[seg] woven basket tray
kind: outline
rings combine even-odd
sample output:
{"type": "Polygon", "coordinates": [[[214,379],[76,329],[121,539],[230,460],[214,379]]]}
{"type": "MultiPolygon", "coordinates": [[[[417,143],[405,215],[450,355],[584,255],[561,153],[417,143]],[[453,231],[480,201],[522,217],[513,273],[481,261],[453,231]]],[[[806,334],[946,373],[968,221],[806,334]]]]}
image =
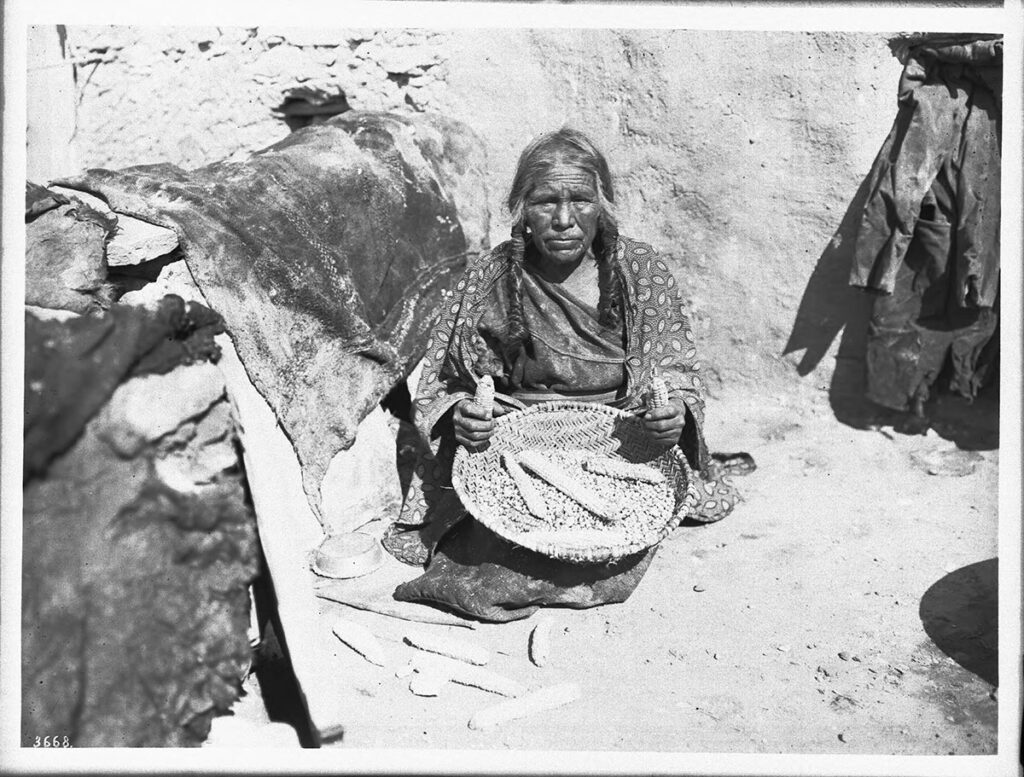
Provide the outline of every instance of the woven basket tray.
{"type": "Polygon", "coordinates": [[[693,508],[697,499],[692,473],[678,446],[664,451],[653,447],[640,419],[623,411],[598,404],[565,401],[543,403],[499,417],[487,449],[473,453],[460,446],[454,459],[452,483],[464,505],[478,521],[509,541],[548,556],[578,563],[605,562],[631,555],[659,543],[693,508]],[[542,520],[530,512],[503,460],[503,455],[537,451],[568,476],[584,483],[603,503],[619,505],[615,519],[605,520],[584,508],[546,480],[530,473],[531,483],[550,508],[548,517],[542,520]],[[658,485],[593,474],[583,463],[604,458],[648,465],[665,475],[665,483],[658,485]]]}

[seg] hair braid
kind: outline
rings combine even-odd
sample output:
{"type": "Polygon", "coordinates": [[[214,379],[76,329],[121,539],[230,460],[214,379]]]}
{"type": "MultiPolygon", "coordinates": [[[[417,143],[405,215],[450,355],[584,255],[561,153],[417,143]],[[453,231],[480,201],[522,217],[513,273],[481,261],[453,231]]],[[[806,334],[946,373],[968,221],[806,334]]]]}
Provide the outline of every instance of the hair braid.
{"type": "Polygon", "coordinates": [[[508,317],[508,342],[507,346],[510,354],[515,355],[530,341],[529,333],[525,325],[522,296],[522,279],[525,250],[525,222],[520,218],[513,226],[511,232],[511,252],[509,257],[510,265],[507,277],[507,289],[509,306],[508,317]]]}
{"type": "Polygon", "coordinates": [[[621,324],[621,285],[617,271],[617,254],[618,228],[613,218],[606,213],[601,216],[595,249],[598,271],[599,299],[598,305],[599,323],[608,328],[615,328],[621,324]]]}
{"type": "Polygon", "coordinates": [[[599,300],[598,308],[600,324],[611,329],[622,325],[622,290],[617,268],[617,251],[618,229],[613,213],[614,201],[613,183],[606,159],[588,138],[578,131],[566,127],[534,138],[521,153],[506,203],[513,221],[507,290],[508,303],[507,338],[507,356],[515,360],[523,348],[529,346],[531,339],[525,323],[522,302],[522,278],[526,239],[525,202],[531,190],[548,175],[555,164],[566,164],[592,174],[602,212],[593,247],[598,266],[599,300]]]}

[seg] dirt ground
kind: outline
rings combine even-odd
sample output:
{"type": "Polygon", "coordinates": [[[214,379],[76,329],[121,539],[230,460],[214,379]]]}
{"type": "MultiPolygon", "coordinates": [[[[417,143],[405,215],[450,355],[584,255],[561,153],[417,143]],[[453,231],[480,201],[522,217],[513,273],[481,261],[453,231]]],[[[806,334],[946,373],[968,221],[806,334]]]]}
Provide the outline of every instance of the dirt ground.
{"type": "MultiPolygon", "coordinates": [[[[724,395],[710,400],[707,435],[713,450],[750,452],[759,468],[737,481],[745,500],[729,518],[715,525],[680,527],[662,546],[637,591],[625,604],[580,611],[547,609],[553,628],[551,661],[540,669],[527,660],[528,633],[537,620],[449,631],[492,650],[491,668],[533,688],[560,682],[579,682],[583,698],[568,706],[478,732],[466,726],[473,713],[502,699],[479,690],[448,683],[437,698],[415,697],[393,671],[415,652],[400,641],[407,624],[325,602],[324,617],[343,616],[376,630],[389,654],[389,668],[372,667],[338,642],[336,665],[324,669],[352,677],[351,722],[336,747],[775,753],[992,754],[996,749],[997,399],[939,404],[939,433],[907,437],[862,417],[861,428],[840,424],[828,406],[797,412],[792,401],[724,395]]],[[[261,686],[251,677],[235,715],[264,717],[261,686]]],[[[395,563],[360,584],[386,587],[417,572],[395,563]]],[[[272,719],[288,719],[287,700],[266,703],[272,719]]]]}

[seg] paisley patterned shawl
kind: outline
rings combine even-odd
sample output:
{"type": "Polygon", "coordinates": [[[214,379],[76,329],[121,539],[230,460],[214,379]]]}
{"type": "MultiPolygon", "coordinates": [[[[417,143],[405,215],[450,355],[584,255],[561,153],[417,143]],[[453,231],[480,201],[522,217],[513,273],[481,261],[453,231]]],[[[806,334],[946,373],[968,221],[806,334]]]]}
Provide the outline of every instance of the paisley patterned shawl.
{"type": "MultiPolygon", "coordinates": [[[[507,366],[495,346],[482,338],[479,325],[509,269],[510,242],[505,242],[472,262],[452,293],[447,293],[423,363],[423,371],[414,405],[417,430],[430,442],[431,452],[417,464],[399,523],[408,527],[440,522],[429,534],[442,531],[463,515],[460,503],[449,482],[455,444],[450,423],[439,423],[459,400],[473,397],[478,380],[485,374],[494,375],[499,386],[507,382],[507,366]]],[[[697,520],[712,521],[728,515],[738,498],[730,483],[709,479],[709,456],[702,432],[704,413],[703,385],[695,341],[675,279],[667,266],[648,244],[620,236],[617,244],[625,336],[625,394],[615,405],[629,411],[644,408],[653,375],[665,379],[670,396],[684,400],[690,416],[679,443],[701,481],[698,489],[705,501],[697,520]]],[[[522,408],[524,403],[500,390],[495,400],[511,408],[522,408]]]]}

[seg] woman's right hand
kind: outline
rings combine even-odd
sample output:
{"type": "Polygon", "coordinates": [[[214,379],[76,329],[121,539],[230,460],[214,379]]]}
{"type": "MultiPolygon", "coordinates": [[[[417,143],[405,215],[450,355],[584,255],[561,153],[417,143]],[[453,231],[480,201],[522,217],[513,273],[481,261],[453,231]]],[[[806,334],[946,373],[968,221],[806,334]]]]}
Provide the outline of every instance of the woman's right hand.
{"type": "Polygon", "coordinates": [[[472,399],[464,399],[456,403],[453,414],[453,424],[456,441],[470,450],[479,450],[487,443],[493,431],[494,423],[489,413],[472,399]]]}

